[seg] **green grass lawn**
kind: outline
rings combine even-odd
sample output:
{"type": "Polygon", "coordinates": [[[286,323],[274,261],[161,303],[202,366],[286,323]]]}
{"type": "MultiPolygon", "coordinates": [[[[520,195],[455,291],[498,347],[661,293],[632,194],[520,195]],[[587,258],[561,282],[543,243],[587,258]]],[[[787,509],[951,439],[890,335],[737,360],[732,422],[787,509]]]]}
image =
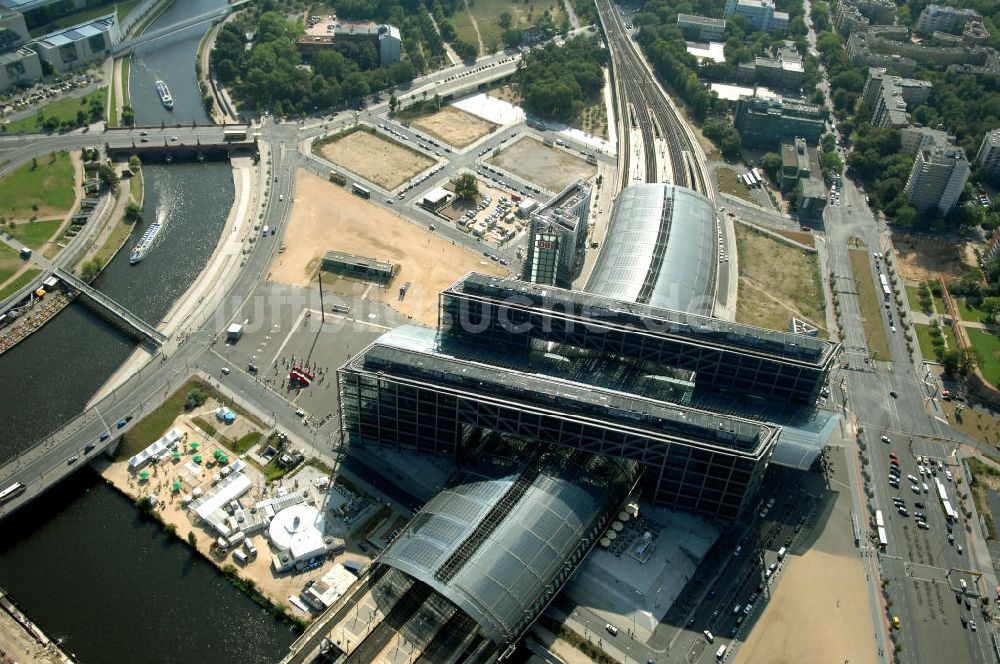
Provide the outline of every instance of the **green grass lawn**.
{"type": "Polygon", "coordinates": [[[964,321],[975,322],[984,322],[987,316],[985,312],[974,307],[968,302],[966,298],[956,298],[960,316],[964,321]]]}
{"type": "Polygon", "coordinates": [[[0,300],[5,299],[32,281],[37,275],[41,273],[41,269],[33,268],[27,270],[0,289],[0,300]]]}
{"type": "Polygon", "coordinates": [[[906,285],[904,286],[909,306],[911,310],[929,314],[933,313],[933,308],[930,310],[925,310],[921,307],[919,293],[919,285],[906,285]]]}
{"type": "Polygon", "coordinates": [[[60,124],[65,123],[76,124],[78,111],[82,111],[89,116],[90,103],[94,99],[99,99],[103,107],[107,93],[107,88],[101,88],[81,97],[67,97],[51,103],[43,107],[36,113],[12,122],[7,125],[7,132],[36,132],[41,131],[40,118],[55,118],[60,124]]]}
{"type": "Polygon", "coordinates": [[[52,220],[29,222],[22,222],[15,225],[14,229],[9,231],[11,235],[23,244],[34,250],[38,249],[48,241],[58,229],[63,222],[62,218],[52,220]]]}
{"type": "Polygon", "coordinates": [[[5,244],[0,243],[0,284],[11,278],[22,266],[21,260],[17,251],[5,244]]]}
{"type": "Polygon", "coordinates": [[[122,65],[122,101],[123,105],[130,105],[130,91],[129,84],[131,55],[126,55],[123,60],[122,65]]]}
{"type": "Polygon", "coordinates": [[[967,333],[977,358],[980,371],[988,382],[993,385],[1000,385],[1000,338],[983,330],[972,328],[966,328],[965,332],[967,333]]]}
{"type": "Polygon", "coordinates": [[[32,216],[49,217],[67,214],[75,201],[73,165],[67,152],[53,153],[52,157],[42,157],[37,160],[37,166],[33,163],[28,163],[0,179],[0,215],[17,220],[30,218],[32,216]]]}
{"type": "Polygon", "coordinates": [[[858,286],[858,295],[863,321],[863,326],[869,349],[877,359],[886,360],[890,358],[885,325],[882,314],[882,296],[876,293],[870,264],[869,253],[867,249],[849,249],[853,277],[858,286]]]}
{"type": "Polygon", "coordinates": [[[914,323],[912,328],[915,330],[921,352],[925,360],[934,361],[936,356],[930,332],[932,326],[925,324],[918,324],[914,323]]]}
{"type": "MultiPolygon", "coordinates": [[[[498,22],[500,15],[506,12],[511,14],[513,20],[512,25],[517,28],[525,28],[536,24],[546,10],[550,10],[556,30],[560,28],[563,15],[561,0],[534,0],[527,5],[517,0],[480,0],[476,2],[470,2],[471,12],[474,16],[486,50],[491,52],[503,47],[501,38],[502,32],[498,22]]],[[[478,45],[477,35],[469,12],[462,6],[453,16],[451,20],[459,37],[474,45],[478,45]]]]}
{"type": "Polygon", "coordinates": [[[716,172],[717,183],[720,191],[736,196],[756,205],[756,201],[750,193],[744,183],[740,181],[737,172],[728,168],[719,168],[716,172]]]}
{"type": "Polygon", "coordinates": [[[948,316],[948,310],[946,306],[942,297],[932,295],[935,310],[940,314],[944,316],[948,316]]]}

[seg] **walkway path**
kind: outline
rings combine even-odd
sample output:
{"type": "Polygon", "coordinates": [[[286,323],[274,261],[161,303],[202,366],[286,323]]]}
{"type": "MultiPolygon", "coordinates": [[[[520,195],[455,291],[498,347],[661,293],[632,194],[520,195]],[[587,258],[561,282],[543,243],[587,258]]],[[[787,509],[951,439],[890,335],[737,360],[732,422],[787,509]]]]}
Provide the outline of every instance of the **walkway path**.
{"type": "Polygon", "coordinates": [[[468,0],[463,0],[465,8],[469,15],[470,21],[476,33],[478,42],[478,47],[480,55],[485,55],[486,51],[476,19],[468,0]]]}

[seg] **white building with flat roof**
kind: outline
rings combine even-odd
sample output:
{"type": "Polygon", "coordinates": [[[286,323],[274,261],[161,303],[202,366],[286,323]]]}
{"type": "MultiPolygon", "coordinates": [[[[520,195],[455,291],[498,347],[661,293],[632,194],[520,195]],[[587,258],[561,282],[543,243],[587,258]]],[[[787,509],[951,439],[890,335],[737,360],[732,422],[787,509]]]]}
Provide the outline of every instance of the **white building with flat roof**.
{"type": "Polygon", "coordinates": [[[976,160],[984,169],[988,177],[996,177],[1000,176],[1000,129],[994,129],[986,134],[977,155],[976,160]]]}
{"type": "Polygon", "coordinates": [[[750,24],[758,30],[764,32],[775,30],[787,30],[790,15],[786,12],[775,11],[775,6],[773,0],[727,0],[723,16],[729,17],[735,14],[745,17],[750,24]]]}
{"type": "Polygon", "coordinates": [[[122,40],[122,36],[116,13],[113,12],[105,16],[48,34],[30,43],[29,47],[57,71],[66,71],[96,60],[100,60],[111,55],[112,48],[122,40]]]}
{"type": "Polygon", "coordinates": [[[970,169],[964,150],[949,143],[942,145],[933,143],[917,150],[916,157],[908,180],[904,190],[911,205],[919,211],[924,211],[936,205],[945,216],[952,210],[959,198],[969,177],[970,169]]]}

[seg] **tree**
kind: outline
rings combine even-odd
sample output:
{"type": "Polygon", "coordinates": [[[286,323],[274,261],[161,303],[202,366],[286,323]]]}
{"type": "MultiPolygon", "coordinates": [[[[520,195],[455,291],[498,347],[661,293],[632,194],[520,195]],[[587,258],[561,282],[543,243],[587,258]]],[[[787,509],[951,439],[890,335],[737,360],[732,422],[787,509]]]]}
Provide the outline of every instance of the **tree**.
{"type": "Polygon", "coordinates": [[[129,202],[126,206],[124,214],[124,219],[127,223],[134,224],[142,219],[142,210],[140,206],[133,202],[129,202]]]}
{"type": "Polygon", "coordinates": [[[391,93],[389,100],[389,104],[390,114],[395,115],[399,105],[398,99],[395,93],[391,93]]]}
{"type": "Polygon", "coordinates": [[[461,200],[476,201],[479,195],[478,188],[478,181],[474,174],[470,173],[464,173],[452,180],[456,195],[461,200]]]}
{"type": "Polygon", "coordinates": [[[771,180],[777,182],[779,179],[780,173],[782,166],[782,158],[778,153],[772,152],[766,152],[762,158],[762,167],[765,173],[769,176],[771,180]]]}
{"type": "Polygon", "coordinates": [[[207,400],[207,396],[203,391],[198,388],[192,388],[186,396],[184,404],[184,408],[189,411],[204,404],[207,400]]]}
{"type": "Polygon", "coordinates": [[[130,169],[134,172],[138,171],[141,167],[141,160],[138,155],[131,155],[129,159],[129,165],[130,169]]]}
{"type": "Polygon", "coordinates": [[[498,24],[501,29],[506,30],[512,28],[513,22],[512,15],[508,12],[502,12],[498,18],[498,24]]]}
{"type": "Polygon", "coordinates": [[[187,536],[187,541],[189,545],[192,549],[197,549],[197,539],[195,533],[190,530],[187,536]]]}
{"type": "Polygon", "coordinates": [[[96,258],[83,263],[80,268],[80,276],[83,281],[88,282],[92,282],[97,277],[101,270],[101,264],[96,258]]]}
{"type": "Polygon", "coordinates": [[[121,124],[125,126],[135,126],[135,116],[133,108],[128,104],[124,104],[121,115],[121,124]]]}
{"type": "Polygon", "coordinates": [[[102,183],[110,188],[114,191],[118,191],[119,179],[113,168],[112,168],[106,164],[103,164],[98,167],[98,177],[102,183]]]}

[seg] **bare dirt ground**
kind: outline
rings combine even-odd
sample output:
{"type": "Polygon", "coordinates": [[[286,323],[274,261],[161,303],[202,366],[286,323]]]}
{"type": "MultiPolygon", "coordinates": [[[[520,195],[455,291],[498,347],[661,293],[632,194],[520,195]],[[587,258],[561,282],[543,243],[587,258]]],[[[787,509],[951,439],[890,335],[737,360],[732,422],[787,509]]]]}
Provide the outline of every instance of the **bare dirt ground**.
{"type": "Polygon", "coordinates": [[[590,180],[597,173],[597,167],[561,148],[547,146],[535,139],[526,137],[517,141],[502,151],[499,155],[488,160],[492,164],[545,188],[551,192],[558,192],[579,178],[590,180]]]}
{"type": "Polygon", "coordinates": [[[739,650],[735,664],[766,662],[770,664],[796,664],[804,662],[838,664],[849,661],[853,664],[874,663],[876,650],[867,595],[865,589],[864,567],[861,558],[835,555],[813,549],[800,558],[791,558],[773,597],[745,643],[739,650]]]}
{"type": "Polygon", "coordinates": [[[411,126],[426,132],[450,145],[461,149],[497,129],[499,125],[478,117],[452,106],[446,106],[434,113],[411,120],[411,126]]]}
{"type": "Polygon", "coordinates": [[[359,130],[323,146],[321,152],[325,158],[349,171],[387,190],[393,190],[433,164],[434,160],[429,157],[379,135],[359,130]]]}
{"type": "Polygon", "coordinates": [[[917,282],[937,279],[942,276],[947,280],[958,279],[976,265],[972,245],[968,243],[962,243],[941,239],[894,234],[893,241],[897,259],[898,269],[903,279],[917,282]]]}
{"type": "Polygon", "coordinates": [[[12,617],[4,611],[0,611],[0,664],[23,664],[34,663],[57,664],[62,661],[52,646],[45,647],[41,645],[12,617]]]}
{"type": "Polygon", "coordinates": [[[332,250],[393,262],[400,266],[393,283],[385,291],[385,303],[400,313],[428,326],[436,325],[438,294],[470,270],[500,275],[509,273],[500,266],[421,227],[352,195],[348,191],[306,171],[298,171],[294,206],[285,239],[285,249],[272,266],[270,280],[302,287],[308,286],[315,277],[324,252],[332,250]],[[412,284],[404,300],[397,300],[398,286],[408,281],[412,284]]]}

